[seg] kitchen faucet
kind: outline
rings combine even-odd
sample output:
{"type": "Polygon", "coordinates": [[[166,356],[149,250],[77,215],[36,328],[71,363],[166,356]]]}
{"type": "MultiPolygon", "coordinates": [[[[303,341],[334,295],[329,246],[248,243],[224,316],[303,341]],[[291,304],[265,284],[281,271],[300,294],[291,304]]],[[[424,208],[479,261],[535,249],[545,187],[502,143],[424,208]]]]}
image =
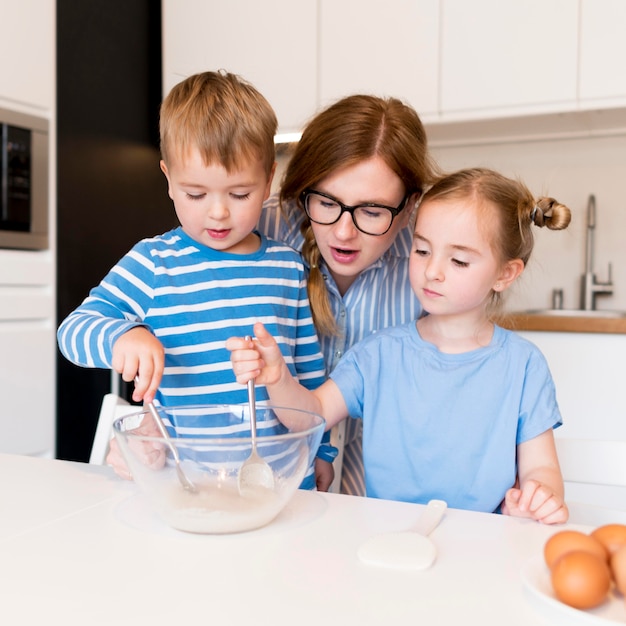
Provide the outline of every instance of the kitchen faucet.
{"type": "Polygon", "coordinates": [[[608,280],[605,282],[598,281],[593,271],[594,257],[594,236],[596,217],[596,210],[595,195],[591,194],[588,199],[587,212],[586,245],[585,274],[584,272],[581,282],[581,309],[586,310],[596,310],[596,295],[613,295],[612,270],[611,264],[608,265],[608,280]]]}

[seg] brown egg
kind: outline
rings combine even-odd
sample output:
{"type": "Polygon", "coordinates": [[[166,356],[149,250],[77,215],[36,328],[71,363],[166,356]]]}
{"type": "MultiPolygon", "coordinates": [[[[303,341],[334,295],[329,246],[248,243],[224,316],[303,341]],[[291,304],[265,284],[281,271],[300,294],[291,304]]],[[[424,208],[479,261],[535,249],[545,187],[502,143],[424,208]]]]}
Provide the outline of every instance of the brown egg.
{"type": "Polygon", "coordinates": [[[613,553],[611,557],[610,564],[611,572],[617,588],[621,593],[626,595],[626,544],[624,544],[613,553]]]}
{"type": "Polygon", "coordinates": [[[622,544],[626,544],[626,525],[622,524],[614,523],[601,526],[590,532],[591,536],[599,540],[605,547],[609,555],[613,554],[622,544]]]}
{"type": "Polygon", "coordinates": [[[573,530],[562,530],[551,536],[546,542],[544,546],[544,558],[549,569],[552,569],[557,560],[563,555],[568,552],[575,551],[584,551],[592,553],[605,561],[608,561],[608,554],[606,549],[602,543],[596,538],[579,531],[573,530]]]}
{"type": "Polygon", "coordinates": [[[572,551],[564,554],[555,562],[551,571],[551,581],[555,594],[560,601],[575,608],[584,609],[596,607],[606,600],[611,584],[611,575],[609,567],[605,559],[589,552],[583,551],[572,551]]]}

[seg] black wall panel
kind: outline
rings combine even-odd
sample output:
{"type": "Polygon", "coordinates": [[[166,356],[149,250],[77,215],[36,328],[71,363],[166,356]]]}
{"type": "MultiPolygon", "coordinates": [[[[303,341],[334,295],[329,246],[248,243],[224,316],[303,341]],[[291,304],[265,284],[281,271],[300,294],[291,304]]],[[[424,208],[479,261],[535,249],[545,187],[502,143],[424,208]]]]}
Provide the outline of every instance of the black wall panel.
{"type": "MultiPolygon", "coordinates": [[[[161,97],[161,27],[160,2],[145,0],[57,0],[57,205],[58,213],[57,316],[59,322],[76,307],[122,255],[138,240],[167,230],[177,224],[173,207],[167,195],[166,181],[159,169],[158,134],[158,113],[161,97]]],[[[57,458],[88,461],[102,396],[110,390],[110,371],[86,369],[71,364],[59,354],[57,361],[57,458]]],[[[123,386],[124,396],[130,391],[123,386]]]]}

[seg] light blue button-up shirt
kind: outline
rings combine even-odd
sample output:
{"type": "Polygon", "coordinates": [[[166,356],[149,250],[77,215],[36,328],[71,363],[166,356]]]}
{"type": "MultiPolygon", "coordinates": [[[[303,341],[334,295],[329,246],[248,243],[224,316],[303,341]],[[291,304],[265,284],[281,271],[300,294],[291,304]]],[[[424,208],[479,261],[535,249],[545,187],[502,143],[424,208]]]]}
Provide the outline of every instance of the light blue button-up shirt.
{"type": "MultiPolygon", "coordinates": [[[[402,230],[388,251],[359,275],[342,297],[322,258],[320,267],[325,279],[330,299],[330,304],[340,332],[335,336],[320,336],[320,342],[328,373],[333,370],[341,357],[351,346],[379,329],[403,324],[420,317],[421,307],[411,288],[408,273],[408,260],[412,245],[412,225],[402,230]]],[[[300,251],[304,242],[300,229],[305,214],[294,203],[284,207],[281,215],[277,195],[273,195],[265,202],[258,229],[269,236],[283,242],[300,251]]],[[[358,425],[349,419],[346,431],[346,446],[351,441],[353,432],[358,425]]]]}

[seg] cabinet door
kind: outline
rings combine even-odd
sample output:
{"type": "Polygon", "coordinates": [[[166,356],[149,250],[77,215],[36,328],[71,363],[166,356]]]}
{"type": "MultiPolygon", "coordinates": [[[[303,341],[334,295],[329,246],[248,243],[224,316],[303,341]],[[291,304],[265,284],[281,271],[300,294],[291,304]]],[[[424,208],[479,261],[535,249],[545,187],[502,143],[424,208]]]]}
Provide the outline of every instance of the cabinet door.
{"type": "Polygon", "coordinates": [[[55,9],[55,2],[35,0],[21,0],[17,2],[2,2],[1,20],[3,25],[0,41],[0,97],[46,110],[54,109],[55,93],[55,26],[56,22],[55,9]]]}
{"type": "Polygon", "coordinates": [[[626,58],[626,38],[623,33],[626,22],[626,3],[622,0],[582,0],[580,59],[580,96],[583,106],[586,100],[619,98],[618,104],[623,106],[626,96],[626,74],[623,69],[623,63],[626,58]]]}
{"type": "Polygon", "coordinates": [[[438,74],[439,0],[387,0],[383,3],[369,3],[367,10],[359,0],[320,0],[320,105],[324,106],[346,95],[357,93],[368,93],[385,96],[395,96],[409,103],[425,118],[436,115],[438,108],[438,74]]]}
{"type": "Polygon", "coordinates": [[[563,426],[556,431],[556,436],[563,435],[573,438],[590,439],[626,440],[626,390],[623,379],[623,362],[626,351],[626,335],[617,335],[597,333],[581,333],[524,331],[518,333],[532,342],[541,350],[549,365],[556,388],[556,394],[563,419],[563,426]]]}
{"type": "Polygon", "coordinates": [[[41,321],[7,322],[0,321],[0,430],[0,452],[5,453],[53,456],[54,451],[55,413],[55,331],[50,322],[41,321]]]}
{"type": "Polygon", "coordinates": [[[481,117],[575,109],[577,93],[578,3],[570,0],[526,0],[522,2],[504,2],[500,0],[442,0],[441,84],[442,94],[442,114],[450,118],[468,116],[467,112],[474,111],[481,117]]]}
{"type": "Polygon", "coordinates": [[[260,3],[247,0],[229,0],[225,2],[207,2],[203,0],[163,0],[163,61],[164,93],[168,92],[172,86],[191,74],[222,68],[240,75],[254,85],[269,101],[276,111],[281,132],[298,130],[315,111],[317,102],[317,0],[266,0],[260,3]]]}

